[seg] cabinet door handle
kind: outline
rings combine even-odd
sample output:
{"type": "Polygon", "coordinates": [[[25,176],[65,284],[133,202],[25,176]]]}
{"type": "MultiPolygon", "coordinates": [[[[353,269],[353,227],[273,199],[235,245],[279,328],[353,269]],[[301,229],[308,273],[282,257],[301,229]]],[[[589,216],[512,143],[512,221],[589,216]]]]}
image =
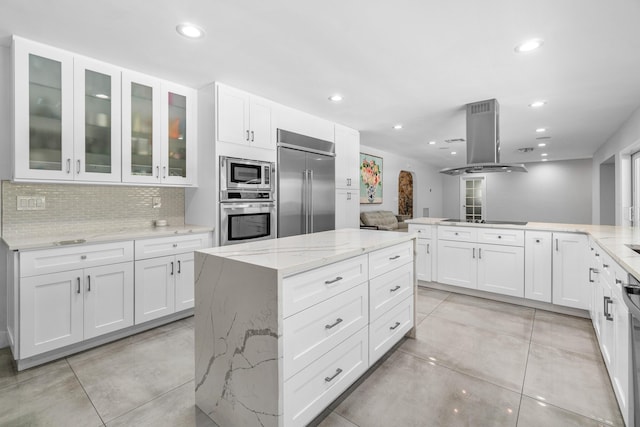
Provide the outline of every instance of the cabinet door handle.
{"type": "Polygon", "coordinates": [[[589,269],[589,281],[590,283],[594,283],[594,281],[592,277],[592,274],[594,270],[591,266],[589,269]]]}
{"type": "Polygon", "coordinates": [[[399,256],[401,255],[396,255],[394,256],[389,258],[389,260],[395,260],[401,257],[399,256]]]}
{"type": "Polygon", "coordinates": [[[76,174],[80,174],[81,170],[81,161],[79,160],[77,160],[76,169],[76,174]]]}
{"type": "Polygon", "coordinates": [[[476,249],[474,248],[472,248],[472,258],[475,259],[475,253],[476,249]]]}
{"type": "Polygon", "coordinates": [[[159,166],[155,167],[157,168],[157,171],[156,178],[160,179],[159,178],[160,174],[159,170],[160,170],[159,166]]]}
{"type": "Polygon", "coordinates": [[[325,284],[332,284],[337,282],[343,279],[343,277],[339,276],[338,275],[335,279],[331,280],[329,280],[325,281],[325,284]]]}
{"type": "Polygon", "coordinates": [[[605,296],[604,299],[604,316],[606,320],[613,321],[613,316],[610,315],[608,308],[610,306],[608,305],[613,303],[612,299],[609,297],[605,296]]]}
{"type": "Polygon", "coordinates": [[[556,248],[556,251],[559,251],[559,247],[558,244],[559,246],[558,240],[560,239],[555,239],[556,246],[555,250],[556,248]]]}
{"type": "Polygon", "coordinates": [[[536,243],[540,243],[540,239],[536,239],[535,241],[536,243]]]}
{"type": "Polygon", "coordinates": [[[351,178],[347,178],[347,186],[351,186],[351,178]]]}
{"type": "Polygon", "coordinates": [[[401,286],[400,285],[396,285],[394,288],[390,289],[390,292],[394,292],[401,288],[401,286]]]}
{"type": "Polygon", "coordinates": [[[597,257],[599,257],[600,255],[597,251],[595,255],[597,257]]]}
{"type": "Polygon", "coordinates": [[[427,254],[430,254],[430,245],[428,242],[427,247],[427,251],[426,249],[427,254]]]}
{"type": "Polygon", "coordinates": [[[68,158],[66,163],[67,167],[66,169],[66,173],[69,174],[71,170],[71,160],[72,159],[68,158]]]}
{"type": "Polygon", "coordinates": [[[603,262],[603,268],[607,268],[610,266],[608,264],[604,264],[603,262]]]}
{"type": "Polygon", "coordinates": [[[457,236],[460,234],[457,232],[453,233],[457,236]]]}
{"type": "Polygon", "coordinates": [[[622,284],[622,280],[620,279],[615,279],[615,283],[618,284],[622,284]]]}
{"type": "Polygon", "coordinates": [[[348,192],[347,195],[347,199],[348,201],[351,200],[351,193],[348,192]]]}
{"type": "Polygon", "coordinates": [[[254,142],[254,131],[251,131],[251,142],[254,142]]]}
{"type": "Polygon", "coordinates": [[[341,318],[337,318],[335,322],[333,324],[329,324],[325,325],[325,329],[331,329],[341,323],[344,320],[341,318]]]}
{"type": "Polygon", "coordinates": [[[325,381],[328,382],[330,382],[340,374],[343,372],[342,369],[338,368],[333,376],[329,377],[325,377],[325,381]]]}
{"type": "Polygon", "coordinates": [[[249,141],[249,130],[246,130],[246,140],[249,141]]]}
{"type": "Polygon", "coordinates": [[[400,326],[401,323],[399,322],[395,322],[394,326],[392,326],[388,329],[393,330],[394,330],[399,326],[400,326]]]}
{"type": "Polygon", "coordinates": [[[502,236],[500,235],[498,235],[498,239],[502,239],[502,236]]]}
{"type": "Polygon", "coordinates": [[[169,274],[174,275],[174,263],[172,260],[171,265],[171,273],[169,274]]]}
{"type": "Polygon", "coordinates": [[[90,293],[91,289],[91,279],[90,275],[87,276],[88,284],[88,289],[87,289],[90,293]]]}
{"type": "Polygon", "coordinates": [[[181,261],[179,260],[177,261],[178,267],[177,273],[180,274],[181,274],[181,261]]]}
{"type": "Polygon", "coordinates": [[[81,278],[79,277],[77,277],[77,294],[80,294],[81,290],[81,278]]]}
{"type": "Polygon", "coordinates": [[[163,166],[163,179],[166,179],[166,166],[163,166]]]}
{"type": "Polygon", "coordinates": [[[175,248],[179,245],[177,243],[173,243],[172,247],[173,246],[175,248]]]}

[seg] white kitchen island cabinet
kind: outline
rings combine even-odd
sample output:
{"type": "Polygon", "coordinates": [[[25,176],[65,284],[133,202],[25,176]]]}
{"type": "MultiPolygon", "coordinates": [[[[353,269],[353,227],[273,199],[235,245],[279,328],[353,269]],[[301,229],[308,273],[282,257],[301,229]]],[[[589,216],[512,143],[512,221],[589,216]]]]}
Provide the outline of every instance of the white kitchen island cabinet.
{"type": "Polygon", "coordinates": [[[414,237],[408,233],[345,229],[216,248],[196,252],[196,300],[195,334],[196,364],[195,381],[197,406],[219,425],[290,427],[307,425],[414,327],[414,237]]]}

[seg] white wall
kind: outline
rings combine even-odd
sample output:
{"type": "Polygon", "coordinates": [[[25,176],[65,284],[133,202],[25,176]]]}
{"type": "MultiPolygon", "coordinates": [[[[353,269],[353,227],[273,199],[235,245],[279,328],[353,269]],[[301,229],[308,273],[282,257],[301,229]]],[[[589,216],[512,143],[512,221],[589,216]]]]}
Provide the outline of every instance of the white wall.
{"type": "Polygon", "coordinates": [[[414,159],[404,157],[388,152],[376,149],[363,145],[361,140],[360,152],[383,157],[383,204],[360,204],[360,211],[387,210],[398,213],[398,179],[400,171],[404,170],[413,173],[414,209],[414,217],[423,217],[423,208],[429,208],[429,217],[442,217],[442,179],[443,175],[439,173],[439,169],[430,165],[418,162],[414,159]]]}
{"type": "MultiPolygon", "coordinates": [[[[0,46],[0,154],[0,180],[11,179],[11,163],[11,121],[12,81],[11,58],[11,52],[10,48],[0,46]]],[[[0,348],[7,346],[8,344],[6,333],[7,303],[6,287],[7,273],[6,256],[0,257],[0,348]]],[[[0,251],[0,254],[5,255],[5,251],[0,251]]]]}
{"type": "MultiPolygon", "coordinates": [[[[486,180],[486,220],[511,220],[535,222],[590,223],[592,215],[591,190],[592,163],[590,159],[564,161],[531,163],[527,164],[528,173],[491,173],[482,175],[486,180]]],[[[445,176],[443,187],[445,191],[443,204],[446,208],[444,217],[459,218],[460,214],[459,208],[461,204],[459,187],[460,177],[445,176]]]]}
{"type": "Polygon", "coordinates": [[[609,225],[615,225],[615,163],[602,163],[599,168],[600,176],[600,224],[609,225]]]}
{"type": "Polygon", "coordinates": [[[631,171],[630,154],[640,150],[640,108],[637,108],[621,126],[596,152],[593,157],[592,197],[593,213],[593,224],[600,224],[600,171],[599,166],[614,155],[615,161],[615,225],[630,225],[628,208],[631,204],[631,171]]]}

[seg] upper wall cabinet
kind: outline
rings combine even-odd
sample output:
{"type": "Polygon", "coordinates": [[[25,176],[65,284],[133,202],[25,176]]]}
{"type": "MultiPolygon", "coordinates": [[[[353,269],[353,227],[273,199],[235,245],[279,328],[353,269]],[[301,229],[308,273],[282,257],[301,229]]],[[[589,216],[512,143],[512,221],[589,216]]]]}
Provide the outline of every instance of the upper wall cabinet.
{"type": "Polygon", "coordinates": [[[354,191],[359,189],[359,162],[360,136],[358,131],[341,125],[335,125],[335,142],[336,156],[335,179],[335,184],[336,188],[354,189],[354,191]]]}
{"type": "Polygon", "coordinates": [[[197,137],[195,121],[196,91],[151,77],[127,71],[115,66],[17,37],[13,39],[14,72],[14,180],[128,183],[144,183],[158,185],[195,185],[197,137]]]}
{"type": "Polygon", "coordinates": [[[247,145],[259,148],[275,149],[275,144],[273,124],[273,106],[270,101],[218,83],[217,88],[217,141],[221,142],[247,145]]]}

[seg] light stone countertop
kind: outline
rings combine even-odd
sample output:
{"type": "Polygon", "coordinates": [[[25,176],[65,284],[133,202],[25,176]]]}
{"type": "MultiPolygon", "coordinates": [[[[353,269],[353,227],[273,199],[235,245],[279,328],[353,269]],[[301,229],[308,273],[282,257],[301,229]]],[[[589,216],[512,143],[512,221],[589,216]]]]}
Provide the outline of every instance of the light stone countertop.
{"type": "Polygon", "coordinates": [[[93,232],[75,232],[72,230],[63,230],[59,233],[46,234],[42,236],[17,237],[8,237],[4,236],[2,239],[9,249],[21,251],[25,250],[64,247],[69,246],[69,244],[62,245],[58,242],[81,240],[76,244],[84,244],[101,243],[150,238],[165,237],[195,233],[201,233],[214,231],[212,227],[193,225],[182,225],[184,226],[148,227],[124,228],[112,230],[105,230],[93,232]]]}
{"type": "Polygon", "coordinates": [[[404,221],[409,224],[472,227],[511,229],[521,229],[527,231],[539,231],[581,233],[590,235],[600,247],[628,272],[640,279],[640,255],[625,245],[629,244],[640,245],[640,228],[605,225],[574,224],[530,222],[525,225],[491,224],[482,224],[462,222],[444,222],[444,218],[416,218],[404,221]]]}
{"type": "Polygon", "coordinates": [[[197,252],[226,259],[231,259],[253,265],[269,268],[278,271],[283,277],[315,268],[383,248],[414,239],[417,236],[404,232],[351,229],[341,229],[310,234],[293,236],[201,250],[197,252]]]}

